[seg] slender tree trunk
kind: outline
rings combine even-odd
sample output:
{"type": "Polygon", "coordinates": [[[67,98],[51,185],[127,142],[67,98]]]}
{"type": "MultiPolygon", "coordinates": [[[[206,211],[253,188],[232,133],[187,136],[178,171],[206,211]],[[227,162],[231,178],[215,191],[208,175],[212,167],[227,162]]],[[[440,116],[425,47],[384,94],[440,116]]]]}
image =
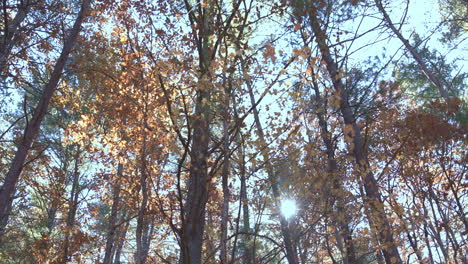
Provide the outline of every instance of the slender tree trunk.
{"type": "MultiPolygon", "coordinates": [[[[256,102],[254,96],[253,90],[250,81],[246,80],[247,85],[250,98],[253,109],[254,119],[255,125],[258,133],[261,151],[265,164],[267,174],[271,185],[276,208],[277,209],[279,208],[279,203],[281,198],[281,194],[279,189],[279,185],[277,176],[274,171],[273,166],[271,163],[269,153],[265,148],[267,146],[263,129],[260,120],[258,110],[256,106],[256,102]]],[[[285,219],[283,215],[279,214],[278,216],[280,221],[281,231],[283,238],[286,251],[286,257],[289,264],[298,264],[298,258],[287,220],[285,219]]],[[[243,59],[241,61],[242,71],[245,67],[243,59]]],[[[279,212],[281,210],[276,210],[279,212]]]]}
{"type": "MultiPolygon", "coordinates": [[[[21,24],[26,18],[30,8],[30,0],[23,0],[25,1],[20,1],[18,9],[16,15],[12,21],[8,21],[8,17],[7,14],[3,15],[6,20],[4,20],[4,27],[3,38],[0,44],[0,75],[3,74],[6,68],[8,56],[10,55],[12,49],[17,43],[18,34],[19,34],[18,30],[21,24]]],[[[6,1],[4,1],[3,6],[5,12],[6,12],[6,1]]]]}
{"type": "Polygon", "coordinates": [[[148,190],[148,183],[147,156],[146,143],[147,145],[147,133],[145,128],[144,132],[142,148],[140,161],[141,161],[140,185],[140,189],[142,194],[142,198],[138,214],[136,232],[136,245],[135,260],[136,264],[142,264],[146,263],[147,254],[145,252],[146,245],[148,233],[149,224],[147,215],[148,197],[149,199],[148,190]]]}
{"type": "Polygon", "coordinates": [[[429,235],[427,225],[426,219],[424,222],[424,233],[425,243],[428,251],[429,257],[429,264],[434,264],[434,258],[432,252],[431,245],[429,239],[429,235]]]}
{"type": "MultiPolygon", "coordinates": [[[[224,146],[223,144],[224,159],[222,171],[222,179],[223,201],[222,213],[221,224],[221,249],[220,258],[221,264],[228,264],[227,257],[228,253],[227,248],[227,244],[228,238],[227,238],[229,210],[229,205],[230,193],[228,183],[230,163],[229,138],[229,130],[227,120],[224,120],[223,124],[224,134],[224,146]]],[[[224,111],[226,112],[226,119],[227,117],[228,111],[224,111]]],[[[226,107],[229,105],[227,103],[226,107]]]]}
{"type": "MultiPolygon", "coordinates": [[[[117,242],[117,246],[115,248],[115,253],[112,255],[115,255],[113,264],[119,264],[122,262],[120,261],[121,257],[122,251],[126,236],[130,221],[127,221],[126,224],[121,226],[118,232],[117,242]]],[[[127,214],[125,211],[124,214],[122,216],[122,220],[124,220],[126,218],[127,214]]]]}
{"type": "Polygon", "coordinates": [[[75,224],[76,214],[78,207],[78,200],[80,191],[79,184],[80,173],[79,170],[80,148],[78,147],[75,158],[74,164],[74,168],[72,182],[72,188],[70,192],[69,205],[69,210],[67,216],[65,231],[65,236],[63,250],[62,263],[64,264],[69,261],[69,256],[70,240],[72,240],[73,235],[73,231],[75,224]]]}
{"type": "Polygon", "coordinates": [[[382,4],[382,0],[375,0],[376,5],[383,16],[384,20],[387,25],[404,45],[405,47],[411,54],[417,63],[423,73],[432,84],[437,87],[441,95],[447,103],[449,100],[449,95],[447,91],[448,87],[444,87],[443,82],[437,78],[435,72],[431,71],[423,60],[419,53],[417,52],[416,48],[411,45],[408,40],[404,38],[400,31],[395,27],[388,14],[385,10],[382,4]]]}
{"type": "Polygon", "coordinates": [[[113,192],[113,199],[112,203],[111,214],[109,218],[109,223],[107,236],[106,243],[105,254],[103,264],[111,264],[112,260],[112,254],[114,253],[116,234],[118,229],[116,225],[118,214],[119,209],[120,193],[119,178],[122,176],[123,166],[124,165],[120,164],[118,166],[116,179],[114,179],[113,192]]]}
{"type": "Polygon", "coordinates": [[[324,61],[325,61],[328,72],[332,80],[335,91],[340,97],[340,110],[346,126],[352,129],[351,137],[353,146],[350,147],[354,156],[356,164],[360,171],[366,195],[365,201],[375,225],[378,232],[378,236],[380,243],[385,246],[381,249],[387,264],[402,264],[396,243],[393,238],[392,229],[386,215],[377,182],[372,171],[371,171],[367,152],[363,137],[362,138],[361,130],[357,124],[353,113],[348,101],[348,95],[340,76],[338,68],[330,53],[329,47],[326,42],[326,35],[322,30],[318,21],[318,15],[313,3],[309,9],[309,16],[312,30],[315,34],[315,38],[324,61]]]}
{"type": "MultiPolygon", "coordinates": [[[[247,195],[246,175],[245,160],[245,155],[243,147],[240,148],[241,160],[241,199],[242,203],[243,221],[243,231],[246,233],[250,233],[251,230],[250,227],[249,203],[247,195]]],[[[244,264],[250,264],[254,263],[255,248],[251,240],[251,235],[247,234],[243,242],[243,258],[244,264]]]]}
{"type": "MultiPolygon", "coordinates": [[[[426,226],[431,230],[433,234],[433,238],[436,242],[440,250],[441,251],[445,261],[447,262],[449,261],[449,257],[445,246],[440,235],[440,232],[437,231],[431,223],[426,221],[427,225],[426,226]]],[[[423,199],[422,202],[423,209],[424,215],[426,220],[432,218],[430,218],[428,210],[425,203],[425,199],[423,199]]],[[[433,218],[436,223],[437,221],[437,215],[436,217],[434,210],[433,213],[433,218]]],[[[440,258],[440,253],[439,256],[440,258]]]]}
{"type": "Polygon", "coordinates": [[[21,143],[19,144],[13,160],[8,172],[5,178],[3,186],[0,191],[0,222],[8,222],[8,208],[12,202],[14,192],[15,192],[17,183],[24,165],[25,160],[32,145],[39,132],[41,123],[47,111],[48,106],[62,74],[62,72],[69,54],[73,48],[81,28],[82,21],[90,5],[90,0],[83,0],[79,14],[75,21],[69,36],[65,42],[61,53],[54,67],[53,71],[49,80],[43,91],[41,98],[35,110],[32,118],[26,126],[21,143]]]}

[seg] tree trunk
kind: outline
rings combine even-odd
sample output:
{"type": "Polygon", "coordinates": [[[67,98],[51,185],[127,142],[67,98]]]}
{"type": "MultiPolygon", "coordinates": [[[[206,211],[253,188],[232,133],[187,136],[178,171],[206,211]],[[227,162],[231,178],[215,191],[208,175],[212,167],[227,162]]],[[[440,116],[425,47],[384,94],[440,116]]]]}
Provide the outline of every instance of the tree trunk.
{"type": "MultiPolygon", "coordinates": [[[[81,25],[84,17],[90,5],[90,0],[83,0],[79,14],[75,21],[72,29],[68,38],[65,42],[60,55],[54,67],[53,71],[49,80],[43,91],[42,95],[31,120],[26,126],[21,143],[19,144],[13,160],[8,172],[5,178],[3,186],[0,191],[0,222],[8,222],[8,208],[12,202],[14,192],[15,192],[17,183],[24,165],[25,160],[32,145],[39,132],[41,123],[47,111],[48,106],[62,74],[67,59],[76,42],[76,40],[81,29],[81,25]]],[[[0,229],[0,234],[2,233],[0,229]]]]}
{"type": "MultiPolygon", "coordinates": [[[[28,0],[20,1],[20,3],[17,12],[14,18],[10,23],[8,20],[7,15],[5,15],[5,19],[8,21],[4,21],[4,29],[2,42],[0,44],[0,75],[4,74],[5,68],[6,70],[8,56],[10,55],[12,49],[16,44],[19,32],[18,31],[20,25],[24,20],[29,12],[30,6],[30,1],[28,0]]],[[[3,6],[5,13],[6,11],[6,1],[4,1],[3,6]]]]}
{"type": "MultiPolygon", "coordinates": [[[[121,226],[118,232],[117,241],[117,245],[115,249],[115,253],[112,255],[115,255],[113,264],[119,264],[121,263],[120,258],[121,260],[121,255],[123,247],[125,241],[126,235],[129,225],[130,221],[127,221],[125,225],[121,225],[121,226]]],[[[126,215],[125,211],[122,217],[122,221],[126,219],[127,213],[126,215]]]]}
{"type": "Polygon", "coordinates": [[[210,134],[210,124],[211,80],[210,66],[213,56],[213,51],[210,45],[210,37],[214,32],[214,12],[215,4],[208,0],[205,7],[201,7],[196,17],[192,12],[192,8],[186,0],[186,6],[191,22],[194,27],[194,34],[199,36],[195,42],[198,48],[200,74],[196,92],[195,112],[192,118],[192,146],[190,150],[190,163],[187,196],[184,221],[182,224],[181,237],[181,255],[183,264],[198,264],[202,263],[202,250],[206,205],[208,198],[207,182],[208,180],[208,165],[210,134]]]}
{"type": "Polygon", "coordinates": [[[78,146],[74,163],[74,168],[72,182],[72,188],[70,192],[69,205],[69,210],[67,216],[65,231],[65,237],[63,249],[62,263],[64,264],[68,262],[70,253],[69,255],[70,241],[73,236],[73,231],[75,224],[76,214],[78,207],[78,200],[80,191],[79,186],[79,181],[80,175],[79,168],[80,150],[78,146]]]}
{"type": "MultiPolygon", "coordinates": [[[[243,148],[241,144],[240,152],[242,157],[241,162],[242,162],[241,167],[241,199],[242,203],[243,221],[243,231],[246,233],[250,233],[250,221],[249,206],[247,194],[246,176],[245,159],[245,154],[243,148]]],[[[244,264],[250,264],[254,263],[255,247],[251,242],[251,235],[246,234],[243,243],[243,258],[244,264]]]]}
{"type": "MultiPolygon", "coordinates": [[[[253,109],[254,119],[255,125],[258,133],[260,144],[261,152],[265,163],[267,175],[271,185],[276,208],[279,213],[279,204],[281,197],[277,176],[274,171],[273,167],[270,161],[270,157],[268,152],[265,148],[267,146],[263,129],[260,120],[258,110],[256,106],[256,102],[254,96],[252,86],[249,80],[245,80],[247,85],[250,98],[253,109]]],[[[285,219],[283,215],[279,214],[278,216],[280,221],[281,231],[283,238],[286,251],[286,257],[289,264],[298,264],[298,258],[293,241],[287,220],[285,219]]],[[[245,67],[243,60],[240,60],[243,72],[245,67]]]]}
{"type": "Polygon", "coordinates": [[[142,198],[140,206],[138,213],[137,221],[136,234],[136,241],[135,264],[142,264],[146,263],[147,254],[145,248],[146,248],[148,228],[149,228],[149,223],[147,215],[147,209],[149,196],[148,191],[148,183],[147,156],[146,143],[147,145],[147,133],[145,128],[144,132],[142,148],[140,162],[141,162],[140,185],[140,189],[142,194],[142,198]]]}
{"type": "MultiPolygon", "coordinates": [[[[352,235],[349,226],[348,218],[346,211],[344,198],[336,194],[343,191],[343,189],[339,175],[339,171],[336,159],[335,158],[335,151],[332,140],[331,135],[328,130],[328,125],[323,113],[323,111],[317,111],[316,114],[319,120],[319,124],[321,132],[321,136],[326,148],[327,162],[327,169],[330,180],[332,178],[333,189],[331,192],[332,197],[337,206],[337,213],[332,216],[338,224],[339,232],[343,239],[345,245],[346,253],[344,260],[345,263],[356,263],[356,256],[354,244],[352,240],[352,235]]],[[[325,105],[321,97],[318,85],[314,77],[312,84],[316,99],[319,107],[324,109],[325,105]]]]}
{"type": "MultiPolygon", "coordinates": [[[[223,151],[224,159],[222,171],[222,179],[223,201],[222,213],[221,224],[221,244],[220,249],[221,247],[220,258],[221,264],[227,264],[227,240],[228,242],[227,233],[228,226],[229,208],[229,203],[230,195],[228,183],[230,163],[229,146],[229,132],[227,120],[224,120],[223,126],[224,132],[224,140],[223,151]]],[[[227,117],[227,111],[226,112],[226,119],[227,117]]]]}
{"type": "Polygon", "coordinates": [[[366,148],[360,129],[356,122],[354,115],[348,101],[348,95],[340,76],[337,65],[331,56],[328,45],[326,43],[326,35],[322,30],[318,21],[318,14],[312,3],[309,10],[309,16],[312,29],[315,35],[315,38],[333,84],[335,91],[340,97],[340,109],[345,125],[351,127],[352,131],[351,136],[353,146],[350,146],[357,166],[360,172],[366,194],[365,204],[370,210],[371,218],[373,218],[381,245],[385,245],[382,249],[386,263],[389,264],[400,264],[402,263],[397,246],[394,240],[391,227],[386,215],[377,182],[372,171],[371,171],[366,148]]]}
{"type": "Polygon", "coordinates": [[[105,254],[103,264],[112,264],[112,255],[115,251],[115,243],[117,228],[116,223],[119,209],[120,193],[119,179],[122,175],[123,165],[119,163],[117,173],[117,179],[114,180],[113,193],[113,199],[111,211],[111,214],[109,218],[109,222],[107,238],[106,243],[105,254]]]}

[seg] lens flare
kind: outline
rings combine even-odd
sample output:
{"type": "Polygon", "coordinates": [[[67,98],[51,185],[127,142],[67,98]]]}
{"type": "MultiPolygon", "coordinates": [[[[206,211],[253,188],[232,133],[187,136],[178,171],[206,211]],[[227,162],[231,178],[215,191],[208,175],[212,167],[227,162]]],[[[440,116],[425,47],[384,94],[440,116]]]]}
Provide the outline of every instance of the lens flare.
{"type": "Polygon", "coordinates": [[[286,199],[282,201],[281,206],[281,212],[286,219],[287,219],[295,215],[297,211],[297,206],[295,201],[290,199],[286,199]]]}

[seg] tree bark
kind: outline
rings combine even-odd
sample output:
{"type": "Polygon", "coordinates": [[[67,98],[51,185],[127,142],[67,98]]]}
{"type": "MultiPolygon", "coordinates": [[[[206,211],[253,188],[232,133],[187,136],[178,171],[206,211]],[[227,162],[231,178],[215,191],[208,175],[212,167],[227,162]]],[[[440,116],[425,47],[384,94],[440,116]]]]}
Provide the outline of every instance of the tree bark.
{"type": "Polygon", "coordinates": [[[352,130],[351,138],[353,146],[350,146],[355,160],[356,165],[361,175],[366,195],[365,203],[368,208],[377,230],[379,241],[383,246],[382,251],[387,264],[400,264],[402,263],[397,246],[394,240],[391,227],[386,215],[377,182],[372,171],[371,171],[366,147],[362,136],[360,127],[357,125],[354,114],[348,102],[348,95],[340,76],[338,68],[330,53],[328,45],[326,43],[326,35],[322,30],[318,21],[318,15],[313,3],[309,9],[309,15],[312,31],[314,32],[316,41],[322,57],[326,64],[327,70],[332,80],[335,91],[340,96],[340,108],[341,114],[344,120],[345,126],[350,126],[352,130]]]}
{"type": "Polygon", "coordinates": [[[53,71],[49,80],[43,91],[42,95],[31,120],[26,126],[21,143],[19,144],[13,160],[8,172],[5,178],[3,186],[0,191],[0,222],[4,221],[8,223],[8,213],[7,209],[12,201],[16,186],[29,151],[33,143],[39,132],[41,123],[47,111],[48,106],[60,79],[68,57],[75,44],[80,31],[83,19],[89,8],[91,0],[83,0],[79,13],[75,21],[72,29],[64,45],[60,55],[54,67],[53,71]]]}
{"type": "Polygon", "coordinates": [[[210,123],[211,79],[210,66],[213,56],[213,52],[209,38],[214,32],[214,12],[215,4],[211,1],[207,1],[206,6],[200,8],[200,11],[195,15],[188,1],[185,1],[194,32],[198,37],[195,43],[198,49],[200,74],[196,91],[195,112],[192,119],[192,147],[190,153],[191,164],[189,170],[187,197],[185,209],[185,218],[182,224],[181,237],[181,256],[183,264],[198,264],[202,263],[202,250],[206,205],[208,198],[207,182],[208,180],[208,165],[210,134],[210,123]]]}
{"type": "Polygon", "coordinates": [[[251,236],[247,233],[251,233],[250,226],[250,221],[249,206],[247,194],[246,174],[245,157],[244,149],[243,149],[242,144],[239,151],[242,156],[241,173],[241,199],[242,203],[243,221],[243,230],[246,234],[243,243],[243,258],[244,264],[250,264],[254,263],[255,247],[251,242],[251,236]]]}

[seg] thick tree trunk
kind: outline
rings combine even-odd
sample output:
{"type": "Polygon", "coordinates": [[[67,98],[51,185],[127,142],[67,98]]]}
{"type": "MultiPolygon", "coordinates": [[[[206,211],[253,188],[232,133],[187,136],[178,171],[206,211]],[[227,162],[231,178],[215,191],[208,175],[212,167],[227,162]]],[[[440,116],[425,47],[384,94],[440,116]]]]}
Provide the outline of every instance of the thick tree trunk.
{"type": "Polygon", "coordinates": [[[111,264],[115,246],[116,233],[118,229],[116,225],[118,215],[120,198],[120,192],[119,179],[122,175],[123,165],[119,163],[117,171],[117,179],[114,180],[113,193],[113,199],[112,203],[111,214],[109,218],[109,223],[107,236],[106,243],[105,254],[103,264],[111,264]]]}
{"type": "MultiPolygon", "coordinates": [[[[4,25],[3,37],[0,44],[0,75],[4,74],[6,68],[8,56],[10,55],[12,49],[16,44],[19,32],[18,31],[21,24],[26,18],[30,8],[30,0],[25,0],[20,2],[17,12],[13,20],[10,22],[7,15],[4,16],[7,21],[3,21],[4,25]]],[[[6,1],[3,2],[4,6],[3,7],[6,13],[6,1]]]]}
{"type": "MultiPolygon", "coordinates": [[[[53,71],[49,80],[43,91],[42,95],[38,104],[30,121],[26,126],[21,143],[20,142],[11,165],[5,178],[3,186],[0,191],[0,222],[8,222],[8,208],[12,202],[14,192],[28,153],[33,143],[39,132],[41,123],[47,111],[48,106],[62,74],[67,59],[76,42],[76,40],[81,29],[81,25],[84,17],[90,5],[90,0],[83,0],[79,14],[75,21],[72,29],[68,38],[65,42],[61,53],[54,67],[53,71]]],[[[0,229],[0,234],[2,233],[0,229]]]]}
{"type": "Polygon", "coordinates": [[[333,84],[335,91],[340,97],[340,110],[346,126],[352,128],[352,133],[347,135],[352,138],[352,145],[350,148],[355,159],[356,165],[360,172],[366,194],[365,204],[368,208],[377,230],[379,241],[383,246],[382,251],[387,264],[400,264],[402,263],[397,246],[394,240],[391,227],[386,215],[377,182],[372,171],[371,171],[366,148],[360,129],[356,122],[353,112],[348,102],[348,95],[340,76],[338,68],[330,53],[328,45],[326,43],[326,35],[322,30],[318,21],[318,17],[317,12],[312,3],[309,10],[309,16],[312,29],[315,35],[315,38],[333,84]]]}
{"type": "Polygon", "coordinates": [[[186,7],[188,11],[190,20],[194,28],[194,32],[198,37],[195,42],[197,46],[198,50],[200,74],[197,86],[196,93],[195,112],[192,118],[192,145],[190,151],[190,164],[187,195],[184,217],[181,233],[181,259],[184,264],[198,264],[202,263],[202,253],[203,237],[205,222],[206,204],[208,200],[208,192],[207,188],[208,180],[208,165],[210,134],[210,130],[211,92],[212,92],[210,66],[211,62],[214,57],[210,38],[214,33],[214,14],[215,4],[211,1],[207,1],[205,6],[201,8],[196,17],[192,12],[192,8],[186,0],[186,7]]]}
{"type": "Polygon", "coordinates": [[[450,101],[448,92],[442,81],[437,78],[435,72],[431,71],[423,60],[419,53],[417,52],[416,48],[411,45],[408,40],[404,38],[400,31],[396,28],[382,4],[381,0],[375,0],[376,5],[383,16],[384,20],[387,25],[404,45],[405,47],[411,54],[417,63],[423,73],[432,84],[437,87],[441,95],[447,103],[450,101]]]}
{"type": "Polygon", "coordinates": [[[193,141],[191,153],[191,164],[189,172],[188,193],[187,197],[185,223],[183,229],[182,236],[182,256],[184,264],[199,264],[202,262],[201,258],[203,238],[203,233],[205,222],[205,209],[208,198],[207,185],[207,171],[208,167],[207,163],[209,138],[209,129],[208,106],[205,102],[209,96],[208,92],[204,91],[200,91],[197,100],[196,113],[193,124],[193,141]]]}

